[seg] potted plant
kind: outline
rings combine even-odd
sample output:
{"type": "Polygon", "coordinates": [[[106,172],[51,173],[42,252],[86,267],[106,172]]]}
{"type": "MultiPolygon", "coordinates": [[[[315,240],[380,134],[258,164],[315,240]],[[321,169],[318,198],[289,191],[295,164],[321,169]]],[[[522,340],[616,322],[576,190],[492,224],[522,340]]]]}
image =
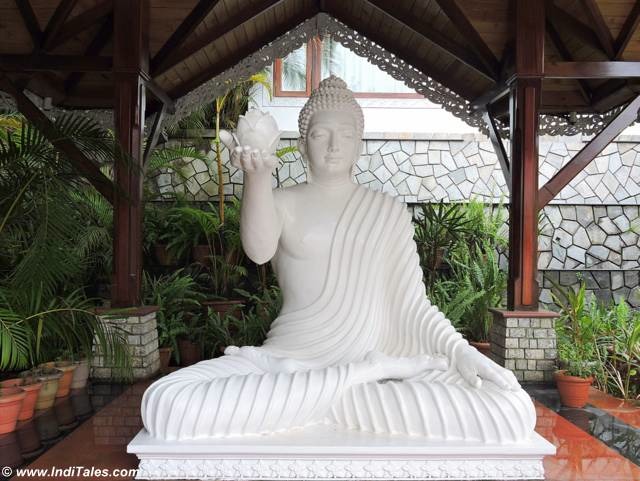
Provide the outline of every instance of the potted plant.
{"type": "Polygon", "coordinates": [[[59,381],[63,374],[60,370],[53,368],[42,367],[23,372],[21,376],[35,378],[43,384],[38,394],[35,405],[35,410],[43,410],[48,409],[53,406],[58,390],[59,381]]]}
{"type": "MultiPolygon", "coordinates": [[[[199,292],[197,282],[189,275],[184,273],[184,269],[180,269],[171,274],[158,277],[154,277],[145,271],[143,279],[143,294],[145,304],[158,306],[156,316],[160,347],[164,352],[165,359],[168,364],[167,351],[173,353],[177,362],[181,362],[182,355],[180,347],[179,337],[189,334],[186,322],[192,318],[195,312],[200,311],[200,304],[205,297],[199,292]]],[[[186,351],[190,349],[188,342],[183,342],[182,346],[186,351]]],[[[187,352],[188,360],[195,359],[187,352]]]]}
{"type": "Polygon", "coordinates": [[[586,284],[582,281],[577,291],[570,288],[564,289],[554,282],[552,292],[553,301],[560,307],[560,314],[555,326],[560,369],[554,374],[561,401],[566,406],[574,408],[583,408],[588,399],[589,388],[593,382],[597,366],[597,351],[598,333],[597,326],[589,315],[585,307],[586,284]]]}
{"type": "Polygon", "coordinates": [[[31,377],[22,377],[18,378],[14,378],[0,382],[0,388],[18,387],[23,390],[26,394],[18,417],[18,421],[24,421],[32,418],[34,413],[36,402],[40,391],[42,387],[42,382],[35,378],[31,377]]]}
{"type": "Polygon", "coordinates": [[[21,411],[23,402],[26,396],[26,392],[22,389],[18,387],[2,387],[0,390],[0,435],[14,431],[21,411]]]}

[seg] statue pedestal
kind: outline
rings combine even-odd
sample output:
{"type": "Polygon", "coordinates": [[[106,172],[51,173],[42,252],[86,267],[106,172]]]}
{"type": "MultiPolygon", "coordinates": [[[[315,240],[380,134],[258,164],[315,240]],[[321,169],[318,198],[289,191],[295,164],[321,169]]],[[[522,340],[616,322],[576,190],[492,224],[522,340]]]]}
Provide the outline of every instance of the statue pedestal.
{"type": "Polygon", "coordinates": [[[306,479],[327,480],[401,480],[418,479],[441,480],[523,480],[544,479],[543,456],[556,454],[555,447],[536,433],[525,443],[505,445],[459,442],[426,441],[419,437],[374,434],[346,430],[328,425],[317,425],[281,434],[182,441],[164,441],[151,438],[143,428],[128,446],[127,452],[136,454],[140,461],[137,479],[163,479],[280,480],[302,480],[306,479]]]}

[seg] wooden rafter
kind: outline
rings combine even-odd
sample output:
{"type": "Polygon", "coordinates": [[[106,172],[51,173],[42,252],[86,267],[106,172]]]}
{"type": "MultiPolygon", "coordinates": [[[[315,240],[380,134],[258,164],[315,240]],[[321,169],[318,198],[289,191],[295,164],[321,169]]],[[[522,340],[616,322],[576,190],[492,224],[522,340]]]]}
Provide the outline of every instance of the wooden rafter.
{"type": "Polygon", "coordinates": [[[61,0],[46,26],[42,37],[41,48],[46,51],[51,48],[51,41],[58,35],[61,28],[77,3],[77,0],[61,0]]]}
{"type": "Polygon", "coordinates": [[[547,6],[547,18],[554,26],[556,30],[561,31],[575,38],[581,42],[599,51],[602,51],[600,43],[598,38],[594,31],[587,25],[582,22],[556,5],[551,1],[547,6]]]}
{"type": "Polygon", "coordinates": [[[629,14],[626,19],[614,45],[615,55],[614,59],[617,60],[621,59],[628,44],[636,30],[640,21],[640,0],[636,0],[629,14]]]}
{"type": "MultiPolygon", "coordinates": [[[[462,81],[459,76],[448,75],[446,71],[437,70],[431,66],[426,65],[424,61],[414,49],[400,47],[396,45],[390,45],[381,34],[379,30],[357,22],[340,8],[336,8],[336,4],[343,5],[343,4],[329,0],[325,0],[324,11],[349,27],[360,32],[364,36],[370,40],[380,45],[385,45],[385,49],[405,62],[419,70],[441,84],[446,85],[453,91],[466,98],[471,98],[475,95],[468,89],[468,84],[462,81]]],[[[456,62],[452,62],[452,66],[456,67],[456,62]]]]}
{"type": "Polygon", "coordinates": [[[610,31],[595,0],[582,0],[582,3],[591,20],[592,26],[599,40],[601,46],[607,55],[609,59],[615,58],[614,42],[610,31]]]}
{"type": "Polygon", "coordinates": [[[491,70],[485,66],[473,51],[469,51],[463,46],[452,40],[447,36],[430,27],[411,14],[396,7],[391,8],[388,2],[381,0],[367,0],[367,2],[382,13],[385,17],[390,18],[404,25],[439,48],[482,75],[493,82],[497,81],[498,74],[497,70],[491,70]]]}
{"type": "Polygon", "coordinates": [[[455,0],[437,0],[438,4],[445,14],[468,43],[485,65],[490,72],[499,73],[500,69],[499,61],[470,21],[458,5],[455,0]]]}
{"type": "Polygon", "coordinates": [[[600,132],[587,144],[544,185],[538,192],[538,208],[541,209],[546,205],[567,185],[616,137],[627,127],[638,118],[640,110],[640,95],[638,95],[600,132]]]}
{"type": "Polygon", "coordinates": [[[244,9],[237,14],[220,25],[205,32],[192,42],[186,45],[169,56],[154,69],[152,71],[152,76],[156,77],[170,69],[182,61],[191,56],[223,36],[247,22],[249,22],[267,10],[273,8],[285,0],[262,0],[258,3],[254,4],[251,7],[244,9]]]}
{"type": "Polygon", "coordinates": [[[193,33],[196,28],[207,16],[219,2],[219,0],[199,0],[195,7],[176,29],[155,55],[151,61],[151,71],[155,70],[182,45],[187,38],[193,33]]]}
{"type": "Polygon", "coordinates": [[[505,82],[501,82],[501,83],[484,93],[472,101],[470,105],[472,111],[473,110],[484,109],[497,101],[502,98],[508,95],[510,91],[509,85],[505,82]]]}
{"type": "Polygon", "coordinates": [[[276,27],[257,36],[249,43],[241,47],[236,51],[217,62],[199,74],[176,87],[168,93],[170,98],[179,98],[210,79],[236,64],[240,59],[251,55],[267,44],[273,41],[306,20],[316,15],[318,11],[315,5],[310,5],[297,15],[280,24],[276,27]]]}
{"type": "Polygon", "coordinates": [[[50,143],[66,156],[79,173],[87,179],[111,204],[114,198],[114,186],[112,181],[101,172],[99,166],[90,159],[69,139],[59,133],[55,126],[46,116],[24,93],[22,89],[13,82],[5,75],[0,72],[0,87],[14,98],[19,112],[31,123],[35,126],[50,143]]]}
{"type": "Polygon", "coordinates": [[[112,0],[104,0],[93,7],[70,19],[59,29],[59,33],[49,41],[49,49],[54,49],[70,39],[81,33],[87,29],[98,24],[103,19],[112,13],[113,9],[112,0]]]}
{"type": "Polygon", "coordinates": [[[78,71],[88,72],[95,71],[110,71],[112,67],[112,57],[65,55],[57,55],[35,54],[31,55],[9,54],[0,55],[0,70],[11,72],[65,71],[73,72],[78,71]]]}
{"type": "MultiPolygon", "coordinates": [[[[563,61],[572,61],[574,60],[573,56],[566,46],[559,33],[551,21],[547,20],[546,25],[546,31],[561,57],[563,61]]],[[[576,83],[583,98],[586,104],[590,104],[592,95],[591,90],[587,83],[582,79],[577,79],[576,83]]]]}
{"type": "Polygon", "coordinates": [[[544,74],[545,78],[567,78],[571,79],[584,78],[599,78],[604,79],[640,77],[640,62],[624,61],[609,61],[599,62],[585,61],[583,62],[550,62],[545,65],[544,74]]]}
{"type": "MultiPolygon", "coordinates": [[[[111,38],[113,31],[113,19],[111,15],[106,18],[106,19],[84,52],[85,56],[91,57],[99,55],[111,38]]],[[[84,75],[82,72],[73,72],[64,80],[64,90],[67,95],[73,92],[84,75]]]]}
{"type": "Polygon", "coordinates": [[[28,31],[32,41],[34,49],[39,49],[42,41],[42,32],[29,0],[15,0],[15,2],[25,26],[28,31]]]}
{"type": "Polygon", "coordinates": [[[488,105],[483,112],[483,117],[488,130],[490,139],[499,162],[509,191],[511,191],[511,169],[509,159],[503,143],[500,137],[495,120],[491,114],[488,105]]]}

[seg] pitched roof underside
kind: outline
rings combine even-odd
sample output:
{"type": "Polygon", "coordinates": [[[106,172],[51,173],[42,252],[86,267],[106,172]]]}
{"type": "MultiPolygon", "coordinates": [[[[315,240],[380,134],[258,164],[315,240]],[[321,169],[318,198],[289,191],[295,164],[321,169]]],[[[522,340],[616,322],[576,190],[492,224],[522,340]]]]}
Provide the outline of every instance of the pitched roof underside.
{"type": "MultiPolygon", "coordinates": [[[[484,128],[481,113],[470,109],[470,103],[508,77],[512,69],[514,31],[509,0],[397,0],[392,3],[384,0],[253,0],[185,1],[151,0],[149,22],[150,76],[176,103],[175,121],[221,93],[231,81],[245,78],[290,52],[315,35],[328,33],[347,47],[471,125],[484,128]]],[[[110,71],[28,71],[14,61],[37,52],[51,55],[111,58],[111,8],[110,0],[31,0],[31,14],[13,0],[0,0],[0,69],[26,81],[26,88],[40,98],[50,97],[55,110],[81,109],[109,124],[112,101],[112,75],[110,71]]],[[[636,30],[640,10],[633,0],[556,0],[547,11],[545,62],[572,61],[640,60],[640,37],[636,30]]],[[[634,79],[612,79],[562,80],[544,79],[541,103],[541,132],[552,134],[596,133],[618,109],[640,92],[640,84],[634,79]]],[[[500,120],[508,113],[506,98],[494,104],[494,112],[500,120]]],[[[147,111],[158,109],[151,99],[147,111]]],[[[12,104],[6,95],[0,102],[12,104]]]]}

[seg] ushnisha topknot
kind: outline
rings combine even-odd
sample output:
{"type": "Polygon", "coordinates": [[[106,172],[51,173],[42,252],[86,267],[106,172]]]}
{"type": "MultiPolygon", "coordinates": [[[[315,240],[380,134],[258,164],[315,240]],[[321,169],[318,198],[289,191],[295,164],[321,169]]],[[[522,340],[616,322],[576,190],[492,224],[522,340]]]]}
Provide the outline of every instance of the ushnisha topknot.
{"type": "Polygon", "coordinates": [[[347,88],[346,82],[337,76],[332,75],[321,81],[317,89],[313,90],[310,97],[301,110],[299,116],[298,123],[301,141],[304,142],[307,136],[310,119],[314,113],[323,110],[345,110],[351,113],[355,119],[359,137],[361,138],[364,130],[364,116],[361,108],[355,99],[353,92],[347,88]]]}

